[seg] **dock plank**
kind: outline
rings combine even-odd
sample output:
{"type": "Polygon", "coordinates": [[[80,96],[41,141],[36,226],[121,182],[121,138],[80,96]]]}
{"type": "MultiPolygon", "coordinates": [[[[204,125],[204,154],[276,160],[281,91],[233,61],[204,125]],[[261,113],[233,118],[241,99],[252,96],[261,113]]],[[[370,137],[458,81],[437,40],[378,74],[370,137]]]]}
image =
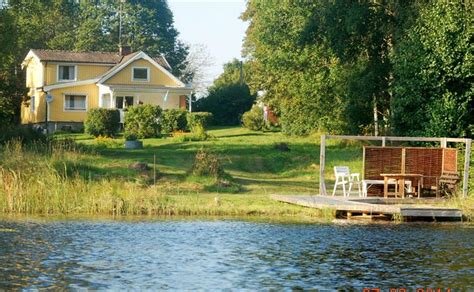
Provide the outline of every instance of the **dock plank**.
{"type": "Polygon", "coordinates": [[[425,205],[421,207],[418,205],[416,206],[404,205],[402,200],[391,203],[387,201],[375,200],[364,200],[353,198],[325,196],[317,195],[313,196],[303,195],[279,195],[273,194],[271,198],[278,201],[312,208],[323,209],[333,209],[337,211],[345,211],[349,213],[380,214],[384,214],[388,215],[399,214],[404,217],[432,217],[455,218],[462,218],[462,212],[460,209],[452,208],[444,208],[425,205]]]}
{"type": "Polygon", "coordinates": [[[328,208],[333,209],[340,211],[358,212],[373,213],[380,213],[389,214],[400,213],[400,208],[395,205],[389,205],[373,204],[362,202],[352,201],[345,198],[340,197],[318,196],[297,196],[275,195],[271,195],[272,198],[279,201],[313,208],[324,209],[328,208]]]}
{"type": "Polygon", "coordinates": [[[434,217],[455,218],[461,218],[462,216],[462,212],[460,209],[436,208],[414,208],[408,207],[410,208],[401,208],[401,215],[404,217],[434,217]]]}

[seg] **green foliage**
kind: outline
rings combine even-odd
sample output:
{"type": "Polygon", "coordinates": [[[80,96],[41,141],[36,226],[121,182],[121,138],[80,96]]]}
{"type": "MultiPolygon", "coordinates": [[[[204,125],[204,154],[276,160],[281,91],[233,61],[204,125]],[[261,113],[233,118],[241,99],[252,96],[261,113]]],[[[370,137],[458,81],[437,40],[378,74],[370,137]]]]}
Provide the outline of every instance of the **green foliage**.
{"type": "Polygon", "coordinates": [[[115,109],[96,108],[88,111],[86,119],[84,122],[85,132],[96,137],[100,136],[104,136],[111,137],[116,135],[118,131],[119,127],[120,119],[120,115],[119,111],[115,109]]]}
{"type": "Polygon", "coordinates": [[[0,8],[0,95],[0,127],[11,126],[19,122],[19,113],[21,102],[25,99],[26,93],[26,89],[24,85],[25,80],[21,71],[19,59],[11,52],[17,52],[18,48],[18,31],[16,18],[12,11],[0,8]]]}
{"type": "Polygon", "coordinates": [[[213,118],[213,117],[212,113],[206,112],[193,112],[187,114],[187,124],[189,129],[193,132],[196,127],[201,127],[205,130],[211,122],[213,118]]]}
{"type": "Polygon", "coordinates": [[[161,128],[160,121],[162,118],[162,110],[160,106],[148,105],[135,105],[127,108],[127,112],[125,114],[125,134],[127,135],[132,134],[141,139],[146,138],[159,137],[161,132],[161,128]]]}
{"type": "Polygon", "coordinates": [[[250,22],[244,45],[244,51],[249,59],[250,78],[249,83],[254,91],[260,90],[264,91],[263,101],[279,112],[284,133],[302,134],[321,129],[330,131],[341,132],[345,123],[343,114],[345,107],[345,101],[343,95],[346,82],[339,79],[342,66],[327,42],[313,39],[319,34],[319,26],[311,26],[313,18],[322,19],[318,14],[322,4],[318,1],[281,2],[249,1],[243,19],[250,22]]]}
{"type": "Polygon", "coordinates": [[[165,133],[171,133],[177,131],[183,131],[187,130],[187,111],[180,109],[168,109],[163,111],[163,117],[161,123],[162,131],[165,133]]]}
{"type": "Polygon", "coordinates": [[[194,104],[197,111],[206,111],[212,113],[214,125],[238,125],[240,122],[242,114],[246,111],[250,109],[255,100],[256,95],[250,93],[250,88],[245,84],[232,83],[234,84],[223,84],[218,86],[214,86],[210,88],[208,96],[200,99],[194,104]]]}
{"type": "Polygon", "coordinates": [[[315,131],[367,134],[389,132],[393,129],[398,135],[472,136],[469,125],[474,125],[472,68],[473,8],[469,1],[448,2],[440,0],[430,2],[414,1],[387,1],[383,2],[342,0],[281,2],[249,1],[242,18],[250,23],[245,39],[244,52],[248,59],[249,83],[254,91],[261,90],[265,92],[263,99],[280,113],[282,129],[285,133],[303,135],[315,131]]]}
{"type": "Polygon", "coordinates": [[[256,98],[256,94],[252,93],[249,87],[245,81],[249,76],[249,66],[234,58],[231,62],[224,64],[224,72],[214,81],[212,86],[209,88],[207,96],[197,100],[193,105],[197,111],[204,111],[212,113],[213,117],[213,123],[217,125],[238,125],[244,112],[250,109],[256,98]]]}
{"type": "Polygon", "coordinates": [[[263,109],[257,106],[253,106],[250,111],[245,112],[242,117],[242,120],[243,126],[251,130],[257,131],[262,130],[265,126],[264,116],[263,109]]]}
{"type": "Polygon", "coordinates": [[[27,126],[9,126],[0,128],[0,144],[4,144],[13,141],[19,141],[23,144],[44,143],[47,141],[47,137],[38,130],[32,128],[27,126]]]}
{"type": "Polygon", "coordinates": [[[474,124],[474,86],[473,79],[474,75],[473,38],[472,20],[474,16],[473,7],[461,1],[450,2],[442,1],[437,2],[421,7],[419,16],[401,40],[394,58],[394,72],[395,76],[393,108],[393,122],[396,133],[404,135],[457,136],[474,136],[468,126],[474,124]]]}
{"type": "Polygon", "coordinates": [[[126,132],[125,134],[124,132],[124,137],[126,141],[136,141],[138,139],[136,135],[135,134],[126,132]]]}

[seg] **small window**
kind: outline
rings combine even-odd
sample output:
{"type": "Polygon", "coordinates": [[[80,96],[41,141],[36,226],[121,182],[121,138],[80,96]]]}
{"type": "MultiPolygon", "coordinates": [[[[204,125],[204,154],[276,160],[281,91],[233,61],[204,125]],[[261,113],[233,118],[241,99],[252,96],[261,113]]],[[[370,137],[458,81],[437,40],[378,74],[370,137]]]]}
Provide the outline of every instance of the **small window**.
{"type": "Polygon", "coordinates": [[[134,100],[133,96],[126,96],[125,99],[125,108],[130,107],[128,106],[133,106],[134,102],[132,101],[134,100]]]}
{"type": "Polygon", "coordinates": [[[114,99],[116,100],[116,105],[114,106],[118,109],[123,109],[124,107],[123,103],[124,101],[124,97],[122,96],[118,96],[114,99]]]}
{"type": "Polygon", "coordinates": [[[65,110],[76,111],[85,111],[86,109],[86,96],[82,95],[65,95],[65,110]]]}
{"type": "Polygon", "coordinates": [[[133,81],[149,81],[149,68],[133,68],[133,75],[132,77],[133,81]]]}
{"type": "Polygon", "coordinates": [[[68,66],[63,65],[59,65],[58,68],[58,81],[69,81],[74,80],[76,79],[75,72],[75,66],[72,66],[68,65],[68,66]]]}

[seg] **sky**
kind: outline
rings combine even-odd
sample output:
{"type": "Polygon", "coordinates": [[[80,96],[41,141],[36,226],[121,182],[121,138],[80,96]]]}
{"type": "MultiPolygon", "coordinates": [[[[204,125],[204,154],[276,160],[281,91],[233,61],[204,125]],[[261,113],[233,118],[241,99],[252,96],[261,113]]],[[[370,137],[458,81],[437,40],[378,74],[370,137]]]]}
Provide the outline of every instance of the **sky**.
{"type": "Polygon", "coordinates": [[[180,39],[192,46],[197,44],[206,46],[211,57],[213,65],[209,67],[207,77],[210,84],[222,71],[223,64],[235,58],[241,59],[241,53],[242,43],[247,25],[239,17],[246,7],[245,0],[222,0],[218,1],[190,0],[168,0],[168,4],[174,15],[175,26],[180,34],[180,39]]]}

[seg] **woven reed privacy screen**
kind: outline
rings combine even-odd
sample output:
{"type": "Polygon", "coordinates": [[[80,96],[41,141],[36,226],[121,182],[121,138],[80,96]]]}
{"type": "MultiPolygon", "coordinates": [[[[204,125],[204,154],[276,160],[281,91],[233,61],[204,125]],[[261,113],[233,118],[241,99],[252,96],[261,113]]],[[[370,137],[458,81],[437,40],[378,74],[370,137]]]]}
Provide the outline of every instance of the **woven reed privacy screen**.
{"type": "MultiPolygon", "coordinates": [[[[384,180],[380,173],[394,173],[419,174],[423,175],[423,188],[432,189],[437,186],[437,182],[443,172],[457,172],[457,149],[451,148],[432,148],[410,147],[387,147],[365,146],[363,154],[364,158],[364,179],[375,180],[384,180]]],[[[380,194],[381,188],[370,188],[370,194],[380,194]]]]}

